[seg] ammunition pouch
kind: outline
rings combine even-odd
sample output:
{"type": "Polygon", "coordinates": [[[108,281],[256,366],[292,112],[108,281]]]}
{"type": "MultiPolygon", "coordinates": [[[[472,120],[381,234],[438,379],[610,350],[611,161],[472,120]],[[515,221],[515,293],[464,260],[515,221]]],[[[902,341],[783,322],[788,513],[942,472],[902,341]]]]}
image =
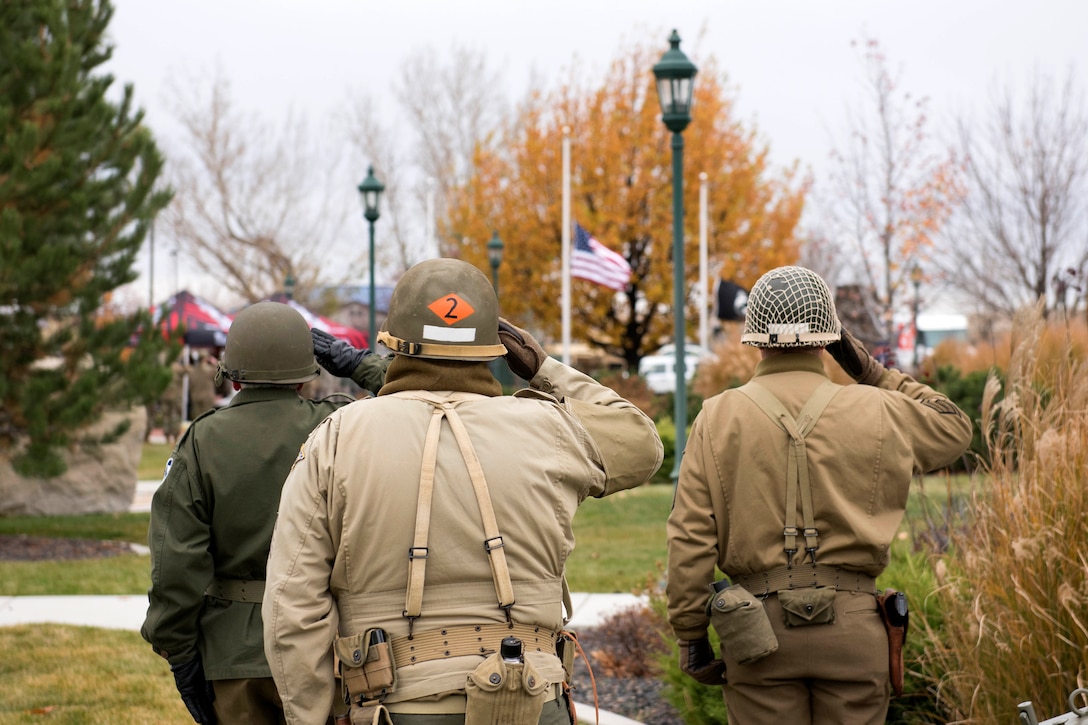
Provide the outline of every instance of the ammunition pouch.
{"type": "Polygon", "coordinates": [[[573,680],[574,666],[574,661],[577,645],[577,637],[574,632],[564,631],[559,632],[556,641],[556,654],[560,658],[565,675],[565,682],[569,684],[573,680]]]}
{"type": "Polygon", "coordinates": [[[498,652],[486,658],[468,677],[466,683],[466,702],[465,725],[535,725],[539,720],[545,702],[549,695],[550,683],[528,662],[511,663],[503,661],[498,652]]]}
{"type": "Polygon", "coordinates": [[[739,584],[729,584],[728,579],[711,584],[712,595],[707,606],[707,613],[719,638],[721,651],[740,664],[750,664],[778,650],[778,642],[762,602],[739,584]]]}
{"type": "Polygon", "coordinates": [[[360,634],[337,638],[334,643],[334,650],[340,662],[340,671],[344,686],[347,690],[349,700],[353,705],[361,700],[374,700],[392,692],[396,684],[396,669],[394,665],[391,644],[387,641],[384,630],[379,629],[369,629],[360,634]]]}
{"type": "Polygon", "coordinates": [[[837,592],[834,588],[821,587],[787,590],[779,590],[777,594],[783,610],[786,627],[792,627],[823,624],[832,624],[835,620],[835,612],[834,605],[837,592]]]}
{"type": "Polygon", "coordinates": [[[877,595],[878,610],[888,636],[889,648],[889,677],[892,691],[895,696],[902,696],[905,676],[904,657],[904,648],[909,622],[909,612],[905,594],[889,588],[877,595]]]}
{"type": "Polygon", "coordinates": [[[379,701],[369,701],[361,703],[353,703],[349,714],[338,719],[336,725],[394,725],[388,710],[379,701]]]}

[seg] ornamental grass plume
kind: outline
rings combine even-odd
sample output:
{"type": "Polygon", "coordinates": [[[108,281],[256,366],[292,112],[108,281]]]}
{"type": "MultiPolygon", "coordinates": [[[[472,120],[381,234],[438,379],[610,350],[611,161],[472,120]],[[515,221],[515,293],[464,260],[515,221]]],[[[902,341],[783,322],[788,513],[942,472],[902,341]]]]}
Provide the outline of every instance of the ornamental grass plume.
{"type": "Polygon", "coordinates": [[[1070,691],[1088,684],[1088,496],[1088,369],[1081,336],[1063,323],[1051,323],[1049,330],[1038,308],[1023,311],[1014,321],[1005,394],[1000,402],[998,377],[990,375],[982,407],[982,429],[990,454],[975,474],[974,514],[968,525],[955,531],[948,551],[936,564],[946,569],[945,583],[933,593],[943,614],[939,630],[924,626],[927,645],[922,664],[936,692],[937,702],[950,722],[987,723],[1014,721],[1018,703],[1031,699],[1041,718],[1064,712],[1070,691]]]}

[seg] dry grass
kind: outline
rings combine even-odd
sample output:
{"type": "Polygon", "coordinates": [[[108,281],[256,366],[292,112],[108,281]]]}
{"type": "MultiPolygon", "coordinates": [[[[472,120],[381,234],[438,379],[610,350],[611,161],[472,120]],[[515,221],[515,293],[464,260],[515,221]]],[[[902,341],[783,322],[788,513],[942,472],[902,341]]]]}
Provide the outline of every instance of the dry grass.
{"type": "Polygon", "coordinates": [[[1088,499],[1088,368],[1083,337],[1059,326],[1046,327],[1036,311],[1026,311],[1016,321],[1009,347],[1006,397],[996,404],[999,383],[991,377],[983,405],[983,426],[992,451],[992,463],[978,473],[985,483],[974,497],[974,524],[953,535],[951,553],[935,563],[941,585],[934,595],[944,615],[940,631],[927,631],[926,667],[938,691],[939,701],[954,722],[985,723],[1012,721],[1019,702],[1032,699],[1039,714],[1065,712],[1068,694],[1088,681],[1088,499]]]}

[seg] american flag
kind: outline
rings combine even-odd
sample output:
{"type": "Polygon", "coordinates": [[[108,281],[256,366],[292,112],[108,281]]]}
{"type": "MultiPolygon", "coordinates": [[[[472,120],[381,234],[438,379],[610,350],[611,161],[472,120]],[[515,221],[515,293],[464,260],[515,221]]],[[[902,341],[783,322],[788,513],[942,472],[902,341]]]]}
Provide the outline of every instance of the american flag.
{"type": "Polygon", "coordinates": [[[575,222],[574,250],[571,259],[571,276],[585,279],[617,291],[622,291],[630,279],[632,271],[627,261],[619,254],[602,245],[583,228],[575,222]]]}

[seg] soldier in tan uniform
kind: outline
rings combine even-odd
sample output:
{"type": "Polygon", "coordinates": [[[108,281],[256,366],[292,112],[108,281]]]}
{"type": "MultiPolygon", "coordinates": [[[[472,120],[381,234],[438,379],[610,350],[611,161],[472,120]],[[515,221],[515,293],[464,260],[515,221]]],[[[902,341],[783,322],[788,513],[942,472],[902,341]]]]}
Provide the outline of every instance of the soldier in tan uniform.
{"type": "Polygon", "coordinates": [[[800,267],[781,267],[762,276],[749,295],[743,342],[761,349],[763,358],[749,384],[708,399],[694,422],[680,470],[673,510],[668,521],[668,618],[681,647],[681,669],[705,685],[722,686],[730,723],[883,723],[889,703],[889,644],[877,606],[875,579],[888,564],[890,545],[903,515],[912,476],[949,465],[965,451],[971,439],[971,422],[948,398],[895,369],[885,369],[839,323],[828,286],[817,274],[800,267]],[[839,386],[827,379],[821,358],[824,348],[860,384],[839,386]],[[711,623],[721,636],[721,659],[715,659],[707,634],[711,623]],[[716,582],[714,597],[709,596],[717,568],[733,581],[716,582]]]}
{"type": "Polygon", "coordinates": [[[418,725],[571,723],[563,655],[571,656],[570,644],[559,636],[564,624],[565,563],[574,546],[571,523],[579,504],[589,496],[601,497],[645,483],[662,463],[662,445],[651,419],[607,387],[549,357],[529,334],[497,318],[497,300],[485,274],[458,259],[425,260],[409,270],[396,286],[379,340],[396,353],[378,397],[343,407],[320,425],[305,444],[284,487],[268,567],[269,592],[264,601],[265,647],[289,723],[320,723],[339,670],[352,703],[352,722],[418,725]],[[487,363],[500,355],[531,386],[505,397],[487,363]]]}
{"type": "MultiPolygon", "coordinates": [[[[238,392],[227,406],[202,413],[183,434],[166,465],[164,479],[153,497],[148,541],[151,551],[151,583],[148,610],[140,633],[170,665],[180,695],[195,722],[252,725],[283,723],[278,695],[264,653],[260,602],[265,586],[265,570],[280,489],[301,444],[325,415],[353,401],[342,395],[316,401],[301,399],[299,388],[319,375],[319,364],[335,376],[350,377],[360,385],[378,391],[388,360],[331,339],[324,332],[310,331],[301,315],[286,304],[262,301],[239,312],[231,327],[219,372],[238,392]]],[[[322,722],[336,703],[327,699],[322,722]]]]}

